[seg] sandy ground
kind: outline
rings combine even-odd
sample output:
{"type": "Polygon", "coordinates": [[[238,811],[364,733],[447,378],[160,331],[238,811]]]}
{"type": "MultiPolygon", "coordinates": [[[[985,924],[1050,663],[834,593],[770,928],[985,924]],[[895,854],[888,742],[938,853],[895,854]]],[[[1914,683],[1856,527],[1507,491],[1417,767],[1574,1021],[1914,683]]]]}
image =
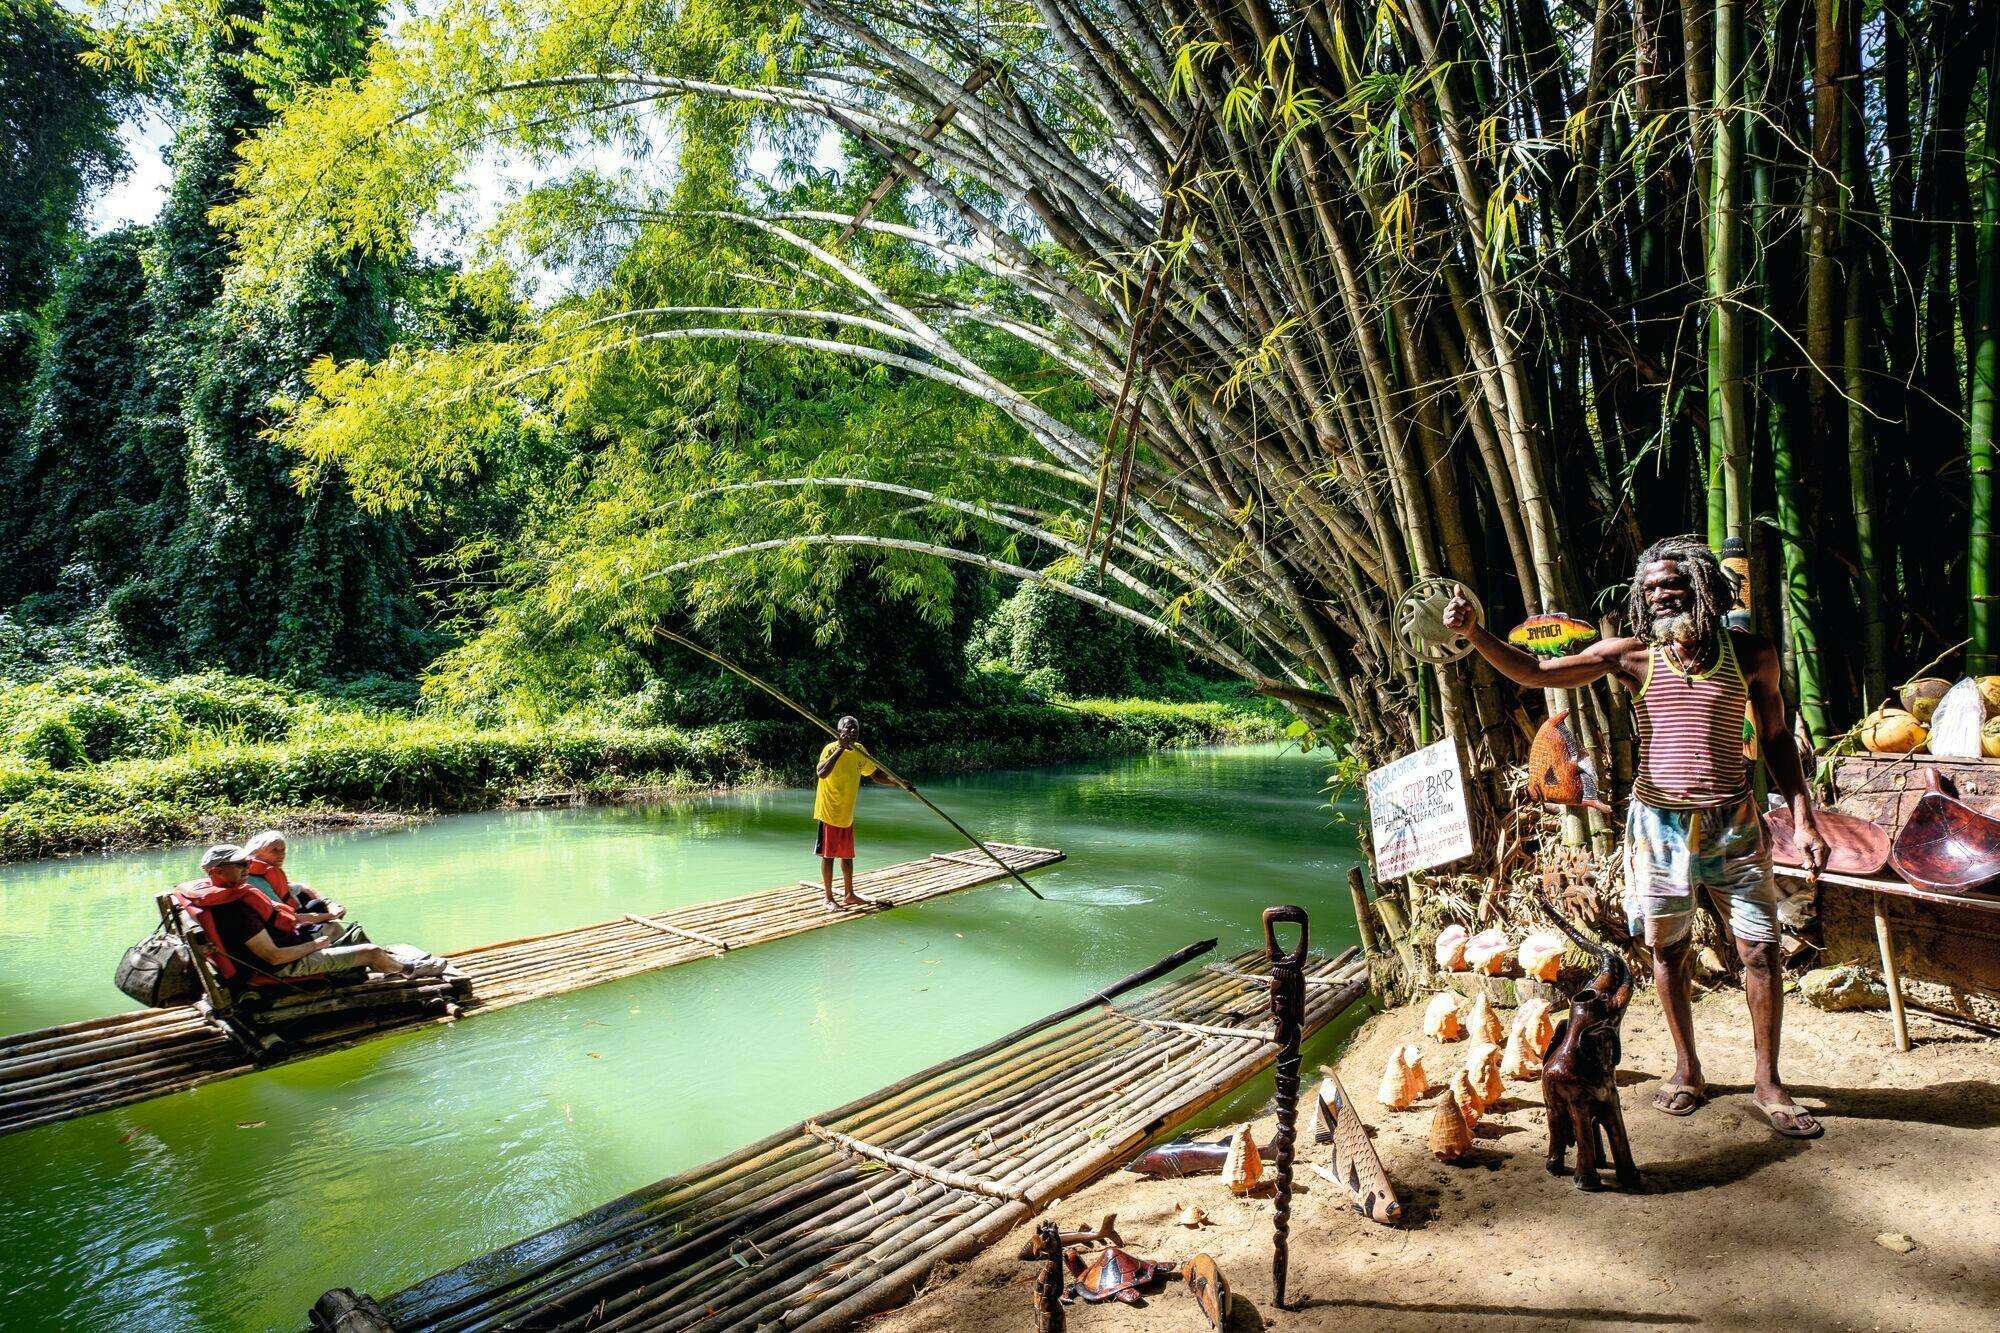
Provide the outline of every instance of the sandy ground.
{"type": "MultiPolygon", "coordinates": [[[[1386,1050],[1402,1040],[1422,1044],[1433,1081],[1461,1064],[1466,1045],[1425,1042],[1416,1007],[1379,1014],[1360,1031],[1341,1064],[1342,1081],[1360,1102],[1409,1217],[1399,1229],[1370,1224],[1349,1211],[1345,1193],[1303,1168],[1331,1152],[1302,1138],[1286,1312],[1272,1307],[1269,1197],[1231,1198],[1216,1176],[1154,1181],[1119,1172],[1054,1210],[1066,1227],[1116,1211],[1127,1249],[1147,1258],[1185,1260],[1204,1249],[1216,1257],[1237,1295],[1229,1329],[1372,1330],[1616,1328],[2000,1330],[2000,1041],[1913,1016],[1914,1051],[1895,1053],[1884,1014],[1830,1014],[1788,1004],[1784,1068],[1795,1096],[1823,1119],[1826,1135],[1810,1144],[1779,1139],[1749,1106],[1750,1036],[1740,992],[1720,991],[1697,1004],[1697,1021],[1712,1100],[1692,1117],[1674,1120],[1647,1108],[1671,1060],[1659,1012],[1648,993],[1635,1000],[1624,1026],[1623,1108],[1646,1186],[1641,1194],[1585,1193],[1543,1169],[1547,1138],[1539,1084],[1509,1084],[1509,1096],[1483,1120],[1473,1161],[1446,1166],[1427,1152],[1428,1102],[1398,1114],[1373,1102],[1386,1050]],[[1197,1234],[1172,1222],[1179,1201],[1197,1202],[1214,1220],[1197,1234]],[[1877,1242],[1878,1233],[1905,1233],[1916,1248],[1901,1254],[1877,1242]]],[[[1013,1257],[1029,1233],[1021,1228],[958,1272],[939,1276],[912,1305],[866,1324],[871,1333],[1033,1329],[1029,1265],[1013,1257]]],[[[1207,1326],[1179,1281],[1155,1288],[1142,1306],[1070,1306],[1070,1331],[1199,1330],[1207,1326]]]]}

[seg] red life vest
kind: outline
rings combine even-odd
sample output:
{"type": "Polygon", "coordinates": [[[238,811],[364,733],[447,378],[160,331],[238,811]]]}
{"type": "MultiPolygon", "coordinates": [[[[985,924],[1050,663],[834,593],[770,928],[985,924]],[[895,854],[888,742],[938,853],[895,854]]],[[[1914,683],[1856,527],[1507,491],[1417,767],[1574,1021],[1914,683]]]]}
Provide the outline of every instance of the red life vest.
{"type": "MultiPolygon", "coordinates": [[[[207,956],[216,972],[226,980],[234,980],[243,964],[220,947],[220,934],[214,927],[211,909],[230,903],[241,903],[259,917],[267,929],[289,931],[297,929],[298,923],[292,908],[272,901],[253,885],[246,882],[232,886],[217,885],[210,878],[185,882],[174,889],[172,896],[177,906],[191,916],[212,944],[207,956]]],[[[252,972],[249,978],[252,984],[283,984],[279,979],[267,979],[252,972]]]]}
{"type": "Polygon", "coordinates": [[[247,864],[248,874],[264,878],[278,894],[283,902],[289,904],[296,904],[297,900],[291,890],[288,879],[282,868],[253,857],[247,864]]]}

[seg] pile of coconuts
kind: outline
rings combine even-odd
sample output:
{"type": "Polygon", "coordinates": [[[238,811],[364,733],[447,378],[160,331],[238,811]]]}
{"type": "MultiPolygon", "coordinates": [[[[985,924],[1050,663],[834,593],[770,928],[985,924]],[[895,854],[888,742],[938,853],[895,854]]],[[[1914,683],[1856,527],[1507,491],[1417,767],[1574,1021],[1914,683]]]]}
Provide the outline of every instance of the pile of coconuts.
{"type": "Polygon", "coordinates": [[[1957,685],[1941,677],[1921,677],[1898,687],[1899,703],[1885,703],[1862,720],[1855,732],[1863,747],[1872,753],[1895,754],[1926,752],[1959,758],[2000,758],[2000,674],[1962,680],[1957,685]],[[1976,697],[1983,715],[1978,727],[1978,749],[1973,749],[1969,738],[1958,738],[1941,750],[1932,747],[1934,719],[1939,708],[1954,688],[1961,688],[1968,709],[1976,697]]]}

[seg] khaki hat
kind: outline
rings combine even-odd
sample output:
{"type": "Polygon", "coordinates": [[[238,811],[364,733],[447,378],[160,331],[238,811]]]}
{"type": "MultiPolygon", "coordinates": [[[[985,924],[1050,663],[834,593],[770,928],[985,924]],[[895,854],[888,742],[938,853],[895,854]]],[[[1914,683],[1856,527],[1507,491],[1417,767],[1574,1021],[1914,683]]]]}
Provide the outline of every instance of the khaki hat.
{"type": "Polygon", "coordinates": [[[247,862],[251,857],[240,846],[233,844],[219,844],[210,847],[204,854],[200,863],[201,868],[205,870],[223,864],[238,864],[247,862]]]}

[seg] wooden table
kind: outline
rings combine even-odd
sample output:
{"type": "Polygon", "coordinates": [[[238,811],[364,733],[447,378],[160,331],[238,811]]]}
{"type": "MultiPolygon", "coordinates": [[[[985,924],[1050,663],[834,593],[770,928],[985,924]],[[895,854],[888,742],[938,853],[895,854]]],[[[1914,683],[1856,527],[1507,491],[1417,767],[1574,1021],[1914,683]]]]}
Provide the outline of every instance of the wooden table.
{"type": "MultiPolygon", "coordinates": [[[[1964,910],[2000,916],[2000,898],[1980,894],[1962,895],[1942,894],[1920,889],[1898,878],[1836,874],[1828,872],[1818,876],[1819,883],[1842,886],[1870,893],[1878,947],[1889,1003],[1896,1046],[1899,1051],[1911,1050],[1899,972],[1894,955],[1891,924],[1881,904],[1882,897],[1898,897],[1964,910]]],[[[1803,881],[1809,878],[1805,869],[1776,864],[1774,871],[1780,877],[1803,881]]]]}

